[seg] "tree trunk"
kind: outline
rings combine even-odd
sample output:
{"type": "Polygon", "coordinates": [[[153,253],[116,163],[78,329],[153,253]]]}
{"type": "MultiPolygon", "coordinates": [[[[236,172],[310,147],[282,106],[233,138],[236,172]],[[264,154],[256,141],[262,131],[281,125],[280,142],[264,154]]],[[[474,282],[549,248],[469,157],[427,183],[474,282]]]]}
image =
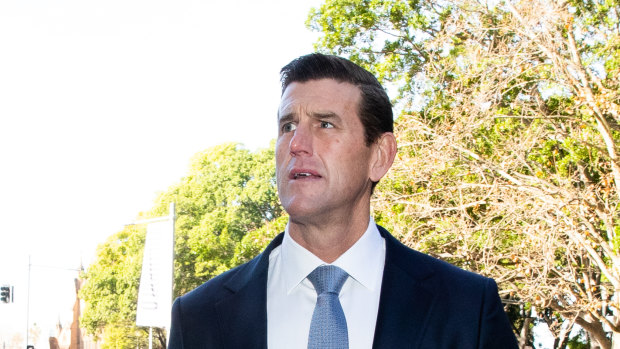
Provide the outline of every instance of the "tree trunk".
{"type": "Polygon", "coordinates": [[[600,322],[591,322],[583,318],[579,317],[574,321],[587,331],[589,336],[591,340],[591,348],[612,349],[612,344],[610,340],[606,336],[606,334],[600,322]]]}
{"type": "Polygon", "coordinates": [[[519,341],[518,345],[520,349],[521,349],[532,348],[528,346],[528,341],[530,330],[530,324],[531,324],[533,320],[534,319],[530,317],[526,317],[524,320],[519,336],[518,341],[519,341]]]}

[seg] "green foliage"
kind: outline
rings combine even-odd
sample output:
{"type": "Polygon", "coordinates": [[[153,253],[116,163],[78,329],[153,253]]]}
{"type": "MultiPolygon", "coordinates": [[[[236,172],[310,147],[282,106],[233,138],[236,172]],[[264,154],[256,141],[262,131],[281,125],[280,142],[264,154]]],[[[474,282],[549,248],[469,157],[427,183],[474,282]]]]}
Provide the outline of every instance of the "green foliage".
{"type": "MultiPolygon", "coordinates": [[[[206,150],[195,155],[191,162],[189,173],[176,184],[160,194],[152,210],[140,218],[148,218],[168,215],[169,203],[176,202],[175,291],[177,295],[185,293],[214,276],[248,260],[260,252],[273,236],[284,229],[286,219],[278,202],[275,179],[274,142],[269,148],[251,152],[236,144],[223,144],[206,150]]],[[[124,229],[99,247],[96,261],[88,269],[84,276],[86,282],[80,294],[87,304],[81,321],[89,332],[103,334],[107,345],[111,348],[135,348],[139,342],[143,348],[145,333],[135,327],[137,297],[145,235],[144,229],[131,226],[124,229]]],[[[161,347],[166,341],[162,332],[156,332],[161,347]]]]}
{"type": "Polygon", "coordinates": [[[420,89],[413,79],[416,73],[422,70],[422,66],[427,63],[429,54],[423,45],[424,41],[441,27],[443,18],[451,12],[450,6],[434,7],[425,1],[375,0],[327,0],[323,5],[311,11],[307,24],[311,28],[324,34],[315,46],[320,51],[347,56],[376,74],[379,79],[391,82],[407,91],[420,89]]]}
{"type": "Polygon", "coordinates": [[[145,235],[144,230],[129,226],[112,236],[98,248],[96,262],[91,265],[82,277],[87,281],[80,290],[80,296],[87,304],[80,322],[90,334],[101,334],[101,329],[106,328],[104,340],[108,340],[107,335],[121,331],[137,332],[135,325],[137,291],[139,280],[145,235]],[[112,324],[123,324],[118,326],[112,324]]]}
{"type": "Polygon", "coordinates": [[[178,183],[160,195],[154,208],[147,216],[157,216],[165,213],[170,202],[175,202],[177,209],[176,235],[175,290],[176,295],[185,293],[209,279],[235,266],[235,250],[246,234],[261,227],[266,223],[282,215],[282,210],[278,202],[275,180],[274,143],[270,148],[253,153],[235,144],[223,144],[209,149],[196,155],[191,162],[189,174],[178,183]]]}
{"type": "Polygon", "coordinates": [[[108,324],[104,329],[105,337],[101,346],[104,349],[134,348],[143,347],[148,347],[148,338],[145,333],[146,332],[135,328],[135,323],[126,320],[108,324]]]}
{"type": "Polygon", "coordinates": [[[285,228],[288,221],[288,215],[283,215],[269,222],[268,222],[263,226],[246,234],[240,242],[235,247],[234,256],[231,261],[231,268],[249,261],[261,252],[277,234],[284,231],[285,228]]]}

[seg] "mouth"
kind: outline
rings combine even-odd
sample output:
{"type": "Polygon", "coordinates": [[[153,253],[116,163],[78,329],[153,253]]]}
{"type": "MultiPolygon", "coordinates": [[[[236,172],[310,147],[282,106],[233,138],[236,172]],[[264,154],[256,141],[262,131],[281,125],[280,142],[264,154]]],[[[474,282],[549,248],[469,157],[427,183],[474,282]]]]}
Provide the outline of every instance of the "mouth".
{"type": "Polygon", "coordinates": [[[322,178],[322,176],[317,173],[313,171],[303,170],[294,170],[290,172],[289,178],[294,180],[303,179],[322,178]]]}
{"type": "Polygon", "coordinates": [[[301,177],[309,177],[312,175],[309,173],[296,173],[293,175],[293,179],[297,179],[301,177]]]}

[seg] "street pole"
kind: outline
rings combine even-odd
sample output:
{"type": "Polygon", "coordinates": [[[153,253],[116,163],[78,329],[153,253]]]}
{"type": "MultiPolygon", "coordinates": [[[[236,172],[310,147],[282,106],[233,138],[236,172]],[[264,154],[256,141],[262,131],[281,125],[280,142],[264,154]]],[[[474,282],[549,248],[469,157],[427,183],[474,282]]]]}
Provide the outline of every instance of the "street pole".
{"type": "MultiPolygon", "coordinates": [[[[170,286],[172,298],[171,301],[172,303],[174,300],[174,261],[176,257],[175,254],[175,238],[176,232],[175,228],[176,216],[176,205],[174,201],[169,204],[169,216],[171,220],[172,228],[172,248],[170,252],[172,255],[172,274],[171,279],[172,281],[170,286]]],[[[166,338],[166,347],[168,347],[169,342],[171,322],[171,318],[169,318],[168,326],[165,330],[166,338]]]]}
{"type": "Polygon", "coordinates": [[[31,267],[31,257],[29,254],[28,270],[28,274],[27,293],[27,301],[26,322],[26,335],[25,339],[26,343],[26,349],[28,348],[29,342],[29,312],[30,292],[30,287],[31,267]]]}

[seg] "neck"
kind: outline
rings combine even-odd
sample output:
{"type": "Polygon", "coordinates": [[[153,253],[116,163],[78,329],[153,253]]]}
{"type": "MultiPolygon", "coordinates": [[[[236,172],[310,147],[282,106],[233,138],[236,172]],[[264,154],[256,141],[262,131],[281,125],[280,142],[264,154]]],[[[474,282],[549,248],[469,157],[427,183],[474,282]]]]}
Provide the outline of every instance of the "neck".
{"type": "Polygon", "coordinates": [[[337,219],[324,220],[317,222],[307,222],[290,217],[288,227],[291,238],[326,263],[332,263],[337,259],[359,240],[366,230],[368,226],[370,214],[368,209],[356,215],[343,217],[333,217],[337,219]]]}

